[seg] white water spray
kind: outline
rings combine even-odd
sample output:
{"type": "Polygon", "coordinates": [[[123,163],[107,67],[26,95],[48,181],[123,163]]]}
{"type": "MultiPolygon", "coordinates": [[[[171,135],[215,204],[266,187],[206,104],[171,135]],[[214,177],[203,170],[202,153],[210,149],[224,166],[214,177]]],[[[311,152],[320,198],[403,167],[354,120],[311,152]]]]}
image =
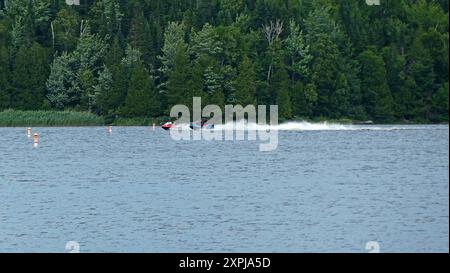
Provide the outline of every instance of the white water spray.
{"type": "Polygon", "coordinates": [[[217,130],[230,131],[228,130],[241,131],[254,131],[267,130],[290,131],[383,131],[406,130],[418,130],[423,129],[423,126],[415,125],[360,125],[344,124],[324,122],[315,123],[303,121],[290,122],[284,123],[277,125],[261,125],[254,123],[248,123],[245,121],[239,121],[237,122],[227,123],[223,125],[216,125],[215,128],[217,130]]]}

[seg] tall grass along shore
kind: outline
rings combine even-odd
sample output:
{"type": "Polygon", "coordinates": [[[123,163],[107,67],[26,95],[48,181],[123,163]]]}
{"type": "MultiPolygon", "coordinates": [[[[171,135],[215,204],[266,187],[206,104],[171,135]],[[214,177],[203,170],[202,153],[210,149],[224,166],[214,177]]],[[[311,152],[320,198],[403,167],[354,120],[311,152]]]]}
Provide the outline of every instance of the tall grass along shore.
{"type": "Polygon", "coordinates": [[[64,111],[29,111],[7,110],[0,112],[0,127],[14,127],[37,126],[100,126],[105,124],[104,119],[94,114],[86,112],[64,111]]]}

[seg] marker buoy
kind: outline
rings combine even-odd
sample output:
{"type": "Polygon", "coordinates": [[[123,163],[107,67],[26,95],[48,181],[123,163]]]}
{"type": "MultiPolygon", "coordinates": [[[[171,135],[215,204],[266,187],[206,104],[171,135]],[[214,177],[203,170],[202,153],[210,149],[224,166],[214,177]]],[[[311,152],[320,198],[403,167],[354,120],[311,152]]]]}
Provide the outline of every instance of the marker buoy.
{"type": "Polygon", "coordinates": [[[112,126],[109,126],[108,129],[108,131],[111,135],[112,131],[112,126]]]}
{"type": "Polygon", "coordinates": [[[39,137],[38,133],[35,133],[34,136],[34,145],[32,146],[37,147],[39,146],[39,137]]]}
{"type": "Polygon", "coordinates": [[[157,129],[156,128],[156,124],[154,122],[153,124],[153,130],[157,129]]]}
{"type": "Polygon", "coordinates": [[[31,138],[32,134],[32,129],[30,128],[27,129],[27,134],[28,138],[31,138]]]}

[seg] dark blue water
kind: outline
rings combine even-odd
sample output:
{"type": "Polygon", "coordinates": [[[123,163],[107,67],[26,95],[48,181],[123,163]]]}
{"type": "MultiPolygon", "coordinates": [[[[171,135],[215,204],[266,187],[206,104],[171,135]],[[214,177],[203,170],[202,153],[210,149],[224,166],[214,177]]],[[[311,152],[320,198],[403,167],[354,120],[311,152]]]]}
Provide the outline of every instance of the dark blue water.
{"type": "Polygon", "coordinates": [[[352,127],[310,130],[279,131],[279,148],[272,152],[261,153],[257,142],[194,141],[174,142],[166,131],[141,127],[115,128],[110,136],[105,128],[35,128],[41,135],[40,148],[34,149],[25,128],[0,128],[0,252],[65,252],[66,241],[78,241],[81,252],[365,252],[367,241],[378,241],[382,252],[449,252],[449,126],[414,126],[366,128],[352,127]]]}

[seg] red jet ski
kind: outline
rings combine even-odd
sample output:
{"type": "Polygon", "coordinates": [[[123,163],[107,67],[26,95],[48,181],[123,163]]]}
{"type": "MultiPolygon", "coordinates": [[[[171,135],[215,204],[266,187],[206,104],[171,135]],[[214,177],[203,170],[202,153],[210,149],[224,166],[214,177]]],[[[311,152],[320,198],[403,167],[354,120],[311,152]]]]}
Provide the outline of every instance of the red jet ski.
{"type": "Polygon", "coordinates": [[[174,126],[173,122],[166,122],[163,126],[162,124],[162,129],[167,130],[169,130],[173,128],[174,126]]]}
{"type": "MultiPolygon", "coordinates": [[[[208,119],[202,119],[201,121],[195,122],[190,123],[190,126],[189,126],[192,130],[205,129],[213,130],[215,126],[213,125],[215,124],[208,124],[208,119]]],[[[170,130],[175,127],[175,124],[173,122],[169,121],[162,125],[162,129],[166,130],[170,130]]]]}

